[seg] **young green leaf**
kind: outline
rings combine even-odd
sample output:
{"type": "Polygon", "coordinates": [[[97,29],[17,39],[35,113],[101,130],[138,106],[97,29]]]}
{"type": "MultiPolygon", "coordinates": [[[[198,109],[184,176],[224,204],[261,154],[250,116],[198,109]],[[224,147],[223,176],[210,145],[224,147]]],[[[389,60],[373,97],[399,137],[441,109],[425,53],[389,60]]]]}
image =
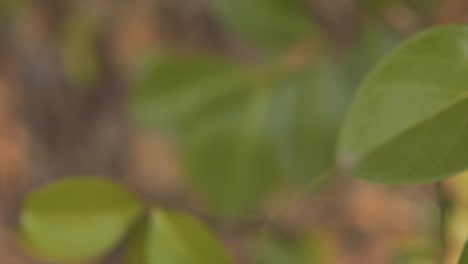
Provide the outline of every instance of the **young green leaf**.
{"type": "Polygon", "coordinates": [[[431,29],[417,35],[399,47],[374,68],[361,85],[352,105],[341,135],[338,150],[338,163],[343,169],[348,170],[355,176],[384,183],[417,183],[435,181],[448,177],[468,168],[468,85],[468,25],[449,25],[431,29]]]}
{"type": "Polygon", "coordinates": [[[231,260],[221,244],[213,233],[207,227],[203,222],[196,218],[183,213],[160,209],[154,209],[150,213],[147,219],[140,223],[131,237],[128,244],[126,263],[131,264],[157,264],[161,263],[170,264],[215,264],[230,264],[231,260]]]}
{"type": "Polygon", "coordinates": [[[71,177],[48,185],[32,193],[28,196],[22,209],[20,221],[20,237],[27,248],[40,257],[50,262],[59,263],[81,263],[101,257],[118,244],[120,240],[126,233],[132,223],[141,215],[143,208],[142,204],[122,187],[108,180],[90,177],[71,177]]]}

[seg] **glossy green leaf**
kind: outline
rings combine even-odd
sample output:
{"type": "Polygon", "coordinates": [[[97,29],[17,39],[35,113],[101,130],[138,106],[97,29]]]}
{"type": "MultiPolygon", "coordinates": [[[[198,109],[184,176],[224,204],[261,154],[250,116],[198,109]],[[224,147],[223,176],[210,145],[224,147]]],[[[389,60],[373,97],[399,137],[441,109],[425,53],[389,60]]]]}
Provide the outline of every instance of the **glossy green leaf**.
{"type": "Polygon", "coordinates": [[[464,248],[462,252],[462,256],[461,254],[458,264],[468,264],[468,240],[465,244],[464,248]]]}
{"type": "Polygon", "coordinates": [[[451,176],[468,168],[468,85],[468,25],[451,25],[434,28],[418,34],[399,47],[374,68],[364,81],[355,97],[341,135],[338,151],[338,162],[341,167],[358,177],[385,183],[415,183],[435,181],[451,176]]]}
{"type": "Polygon", "coordinates": [[[230,258],[221,244],[216,237],[201,220],[186,214],[178,212],[160,209],[156,209],[151,211],[147,219],[141,222],[131,237],[128,244],[126,263],[131,264],[204,264],[212,263],[221,264],[227,264],[231,263],[230,258]]]}
{"type": "Polygon", "coordinates": [[[262,48],[267,51],[279,51],[311,36],[313,32],[313,26],[312,19],[307,11],[308,6],[301,1],[295,0],[258,0],[254,1],[246,0],[211,0],[212,6],[219,21],[234,33],[251,42],[258,47],[262,48]]]}
{"type": "Polygon", "coordinates": [[[45,260],[56,263],[80,263],[101,257],[118,244],[136,218],[141,215],[143,207],[137,199],[120,186],[108,180],[90,177],[74,177],[58,181],[48,185],[32,193],[28,196],[22,209],[20,221],[20,236],[26,247],[45,260]]]}

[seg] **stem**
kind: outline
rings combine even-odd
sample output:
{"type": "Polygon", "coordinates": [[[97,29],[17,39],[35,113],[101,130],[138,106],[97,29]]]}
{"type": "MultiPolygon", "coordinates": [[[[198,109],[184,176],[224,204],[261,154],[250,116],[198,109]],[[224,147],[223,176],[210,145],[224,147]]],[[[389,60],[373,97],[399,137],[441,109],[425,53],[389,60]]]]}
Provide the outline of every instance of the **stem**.
{"type": "MultiPolygon", "coordinates": [[[[288,199],[285,199],[285,202],[280,205],[278,209],[274,211],[266,217],[266,220],[260,230],[257,244],[257,248],[260,249],[262,245],[266,238],[268,231],[274,224],[280,218],[287,212],[291,205],[292,205],[303,199],[309,193],[316,190],[323,185],[326,181],[330,179],[337,174],[336,169],[333,168],[326,171],[316,177],[313,177],[300,191],[296,192],[293,196],[288,199]]],[[[258,263],[260,254],[258,253],[254,259],[253,263],[258,263]]],[[[257,251],[260,252],[260,250],[257,251]]]]}
{"type": "Polygon", "coordinates": [[[446,232],[445,234],[446,229],[447,207],[447,201],[442,182],[437,182],[436,185],[437,197],[437,201],[439,209],[439,230],[440,252],[441,250],[440,258],[441,262],[439,263],[444,263],[444,259],[446,250],[446,232]]]}

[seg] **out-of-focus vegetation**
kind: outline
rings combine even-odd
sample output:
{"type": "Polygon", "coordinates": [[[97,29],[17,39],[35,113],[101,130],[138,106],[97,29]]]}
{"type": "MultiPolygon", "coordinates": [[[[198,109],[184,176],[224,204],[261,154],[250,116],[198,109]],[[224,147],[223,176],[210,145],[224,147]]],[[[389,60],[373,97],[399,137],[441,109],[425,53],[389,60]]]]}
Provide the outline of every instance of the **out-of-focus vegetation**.
{"type": "MultiPolygon", "coordinates": [[[[402,41],[420,30],[440,24],[468,22],[468,2],[461,0],[381,0],[218,0],[20,1],[0,0],[0,263],[39,263],[34,252],[60,251],[63,264],[79,255],[88,261],[104,250],[108,254],[96,263],[157,263],[165,260],[179,264],[214,262],[213,258],[229,263],[297,264],[369,264],[456,263],[468,234],[466,173],[441,182],[438,193],[433,184],[414,186],[384,186],[354,179],[334,167],[337,139],[352,97],[363,78],[376,63],[402,41]],[[91,175],[108,178],[126,186],[134,195],[110,183],[94,190],[56,186],[58,193],[45,189],[30,193],[47,182],[74,175],[91,175]],[[16,228],[19,222],[30,229],[20,237],[30,251],[18,248],[16,228]],[[143,205],[132,196],[151,206],[146,214],[130,232],[127,227],[141,214],[143,205]],[[82,245],[60,248],[73,240],[62,236],[70,231],[82,245]],[[128,243],[118,246],[116,241],[129,233],[128,243]],[[93,234],[95,239],[87,243],[85,238],[93,234]],[[66,219],[55,223],[57,214],[66,219]],[[222,247],[212,233],[221,239],[222,247]]],[[[466,59],[466,40],[454,48],[451,37],[446,37],[450,57],[437,41],[427,40],[412,51],[425,58],[408,69],[402,61],[408,56],[396,53],[386,66],[394,72],[413,73],[427,77],[427,85],[448,84],[464,96],[466,89],[456,61],[466,59]],[[430,61],[444,61],[437,67],[427,66],[430,61]]],[[[358,109],[353,108],[340,153],[376,147],[366,145],[398,130],[392,125],[395,117],[405,120],[404,128],[422,113],[411,112],[423,96],[415,89],[412,102],[394,101],[392,105],[379,105],[353,118],[358,109]],[[375,129],[369,136],[360,130],[363,123],[375,129]]],[[[422,173],[434,162],[428,154],[414,166],[405,165],[405,150],[392,156],[376,154],[373,160],[392,168],[387,172],[403,177],[398,182],[419,182],[423,179],[441,179],[440,172],[422,173]]],[[[459,152],[453,152],[453,173],[466,166],[463,120],[465,104],[456,109],[458,120],[432,128],[420,128],[445,142],[456,138],[461,130],[459,152]]],[[[354,170],[364,172],[365,178],[389,182],[387,175],[377,175],[375,167],[365,165],[354,170]]],[[[365,86],[388,81],[384,66],[372,72],[365,86]]],[[[417,148],[420,133],[400,141],[398,150],[417,148]]],[[[415,80],[407,79],[394,84],[402,94],[412,92],[406,85],[415,80]]],[[[379,97],[362,95],[356,100],[378,105],[379,97]]],[[[431,90],[447,103],[454,94],[431,90]]],[[[431,109],[443,104],[432,101],[426,105],[431,109]]],[[[437,148],[424,153],[444,154],[437,148]]],[[[380,94],[394,92],[381,87],[380,94]]],[[[91,180],[90,184],[100,184],[100,180],[91,180]]]]}

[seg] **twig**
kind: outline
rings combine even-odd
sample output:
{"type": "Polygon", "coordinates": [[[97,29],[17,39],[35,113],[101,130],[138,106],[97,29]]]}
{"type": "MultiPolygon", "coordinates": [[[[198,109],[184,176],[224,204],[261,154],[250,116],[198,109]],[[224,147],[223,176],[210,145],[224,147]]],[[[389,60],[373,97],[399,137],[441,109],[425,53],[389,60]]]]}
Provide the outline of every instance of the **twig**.
{"type": "MultiPolygon", "coordinates": [[[[328,180],[337,175],[337,172],[335,168],[332,168],[319,175],[318,177],[314,177],[299,191],[293,195],[290,199],[286,199],[284,203],[276,210],[268,216],[267,215],[266,220],[259,232],[259,235],[257,243],[257,248],[259,251],[261,247],[266,238],[268,232],[275,223],[280,218],[287,213],[288,209],[302,199],[309,193],[318,189],[328,180]]],[[[261,254],[257,253],[253,263],[258,263],[260,255],[261,254]]]]}
{"type": "Polygon", "coordinates": [[[447,205],[447,201],[442,182],[437,182],[435,186],[436,187],[437,195],[437,202],[439,209],[439,230],[440,252],[440,263],[444,263],[444,259],[446,250],[446,236],[445,232],[446,228],[446,223],[447,205]]]}

